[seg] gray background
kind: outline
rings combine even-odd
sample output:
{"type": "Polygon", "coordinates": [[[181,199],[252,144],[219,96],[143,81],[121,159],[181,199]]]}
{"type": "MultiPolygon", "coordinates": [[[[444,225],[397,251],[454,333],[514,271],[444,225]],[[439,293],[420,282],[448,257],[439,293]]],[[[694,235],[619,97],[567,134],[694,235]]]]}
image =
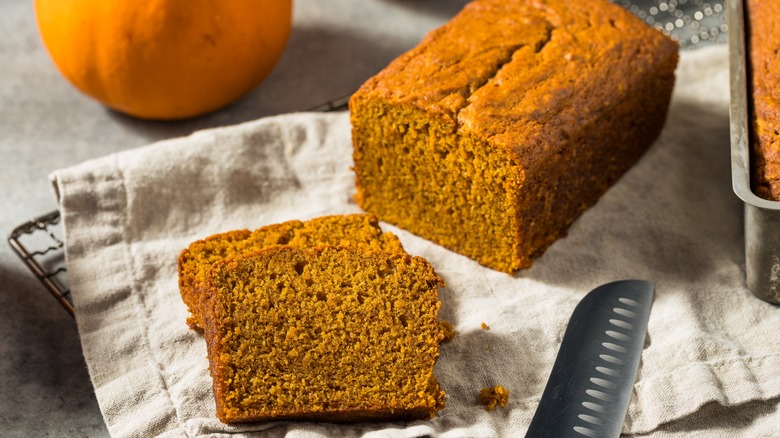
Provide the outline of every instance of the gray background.
{"type": "MultiPolygon", "coordinates": [[[[7,233],[19,224],[56,208],[56,202],[46,176],[53,170],[162,139],[185,135],[200,129],[233,124],[273,114],[309,109],[352,92],[393,58],[417,44],[426,32],[450,19],[467,1],[461,0],[295,0],[293,30],[284,55],[271,76],[253,92],[222,111],[183,122],[153,122],[137,120],[112,112],[76,91],[59,75],[39,39],[31,0],[0,0],[0,155],[0,231],[7,233]]],[[[3,437],[107,436],[81,353],[74,320],[52,299],[6,243],[0,245],[0,433],[3,437]]],[[[647,22],[675,16],[666,8],[657,15],[644,14],[647,22]]],[[[717,31],[708,38],[696,37],[696,41],[724,40],[717,31]]],[[[638,15],[657,2],[643,2],[643,9],[634,9],[638,15]]]]}

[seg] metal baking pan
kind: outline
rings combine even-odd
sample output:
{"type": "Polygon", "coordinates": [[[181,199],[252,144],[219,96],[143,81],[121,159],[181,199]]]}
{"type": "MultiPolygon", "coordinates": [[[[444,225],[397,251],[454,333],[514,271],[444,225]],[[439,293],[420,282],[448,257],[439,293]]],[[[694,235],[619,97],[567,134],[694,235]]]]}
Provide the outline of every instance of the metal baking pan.
{"type": "Polygon", "coordinates": [[[730,120],[732,183],[734,192],[744,203],[745,260],[747,285],[753,294],[769,303],[780,304],[780,203],[763,199],[754,194],[751,189],[750,176],[750,146],[751,138],[749,76],[747,57],[746,18],[744,1],[740,0],[728,1],[728,18],[730,65],[730,120]]]}

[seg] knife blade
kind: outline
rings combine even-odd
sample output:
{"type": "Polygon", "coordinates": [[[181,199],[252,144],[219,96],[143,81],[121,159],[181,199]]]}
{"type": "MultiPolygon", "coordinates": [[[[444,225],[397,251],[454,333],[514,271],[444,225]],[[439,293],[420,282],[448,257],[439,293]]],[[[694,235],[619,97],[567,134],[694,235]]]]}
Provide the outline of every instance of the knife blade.
{"type": "Polygon", "coordinates": [[[526,434],[527,438],[548,437],[562,438],[569,437],[619,437],[626,416],[644,344],[655,288],[652,282],[641,280],[621,280],[600,286],[590,292],[578,303],[569,321],[556,359],[539,404],[526,434]]]}

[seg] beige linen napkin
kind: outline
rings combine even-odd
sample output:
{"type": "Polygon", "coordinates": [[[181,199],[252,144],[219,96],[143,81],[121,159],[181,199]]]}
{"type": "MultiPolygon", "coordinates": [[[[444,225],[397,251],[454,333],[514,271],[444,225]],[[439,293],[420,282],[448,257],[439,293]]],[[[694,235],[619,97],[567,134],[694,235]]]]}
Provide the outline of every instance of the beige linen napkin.
{"type": "Polygon", "coordinates": [[[571,311],[586,292],[604,282],[624,278],[643,278],[656,282],[657,294],[649,325],[649,337],[624,432],[653,436],[779,436],[780,356],[780,309],[754,298],[745,287],[741,205],[730,189],[727,52],[723,47],[683,53],[670,115],[662,136],[644,158],[529,269],[513,277],[489,269],[402,230],[383,224],[384,229],[397,233],[409,252],[427,258],[448,283],[441,293],[442,317],[452,322],[459,334],[443,347],[437,370],[448,404],[438,417],[429,421],[334,425],[323,423],[277,422],[231,427],[216,420],[204,339],[185,325],[187,313],[178,293],[176,263],[179,252],[194,240],[216,232],[331,214],[360,212],[352,200],[354,184],[347,114],[291,114],[208,131],[95,160],[52,174],[59,197],[65,233],[67,265],[85,359],[107,426],[113,436],[242,436],[339,437],[422,436],[461,437],[523,436],[538,402],[571,311]],[[498,384],[511,390],[509,407],[488,412],[476,404],[479,389],[498,384]]]}

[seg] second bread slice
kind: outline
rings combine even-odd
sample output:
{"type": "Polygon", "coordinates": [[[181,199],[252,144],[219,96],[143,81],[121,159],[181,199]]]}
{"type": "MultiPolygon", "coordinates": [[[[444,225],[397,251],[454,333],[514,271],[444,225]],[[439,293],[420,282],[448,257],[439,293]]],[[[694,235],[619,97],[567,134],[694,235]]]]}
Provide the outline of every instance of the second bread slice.
{"type": "Polygon", "coordinates": [[[178,262],[179,284],[181,295],[191,314],[187,322],[192,329],[203,329],[203,323],[200,309],[206,293],[204,286],[206,273],[213,263],[233,255],[256,251],[273,245],[282,244],[299,247],[307,247],[321,245],[353,246],[357,248],[393,252],[404,252],[402,245],[396,236],[391,233],[383,233],[375,216],[366,214],[324,216],[303,222],[296,220],[266,226],[251,232],[247,230],[237,230],[210,236],[205,239],[194,242],[181,253],[178,262]]]}

